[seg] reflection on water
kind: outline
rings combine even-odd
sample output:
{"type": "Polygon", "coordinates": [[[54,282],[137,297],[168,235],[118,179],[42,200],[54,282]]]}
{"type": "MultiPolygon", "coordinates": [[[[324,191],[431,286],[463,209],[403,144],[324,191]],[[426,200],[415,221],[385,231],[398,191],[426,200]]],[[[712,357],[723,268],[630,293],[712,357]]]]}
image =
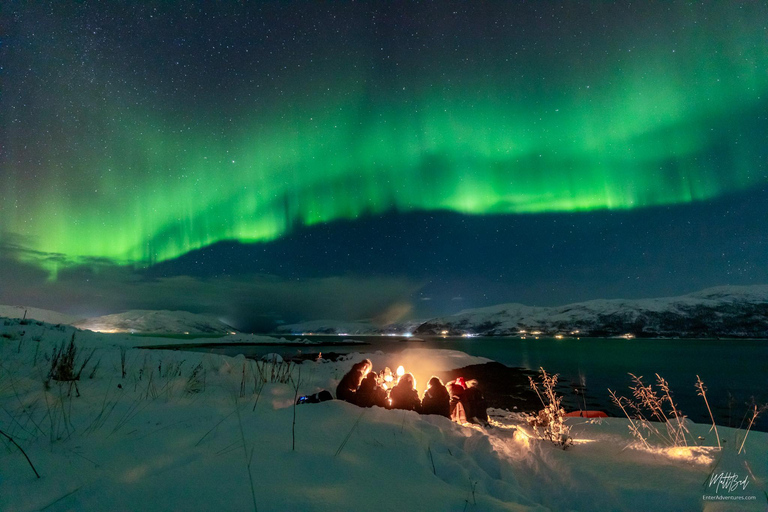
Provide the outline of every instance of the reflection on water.
{"type": "MultiPolygon", "coordinates": [[[[247,346],[204,348],[199,350],[229,355],[243,354],[250,358],[276,351],[286,358],[308,353],[391,352],[397,352],[409,347],[453,349],[495,360],[508,365],[536,370],[540,367],[561,375],[561,381],[579,388],[581,378],[585,379],[588,395],[605,409],[613,411],[607,388],[629,397],[630,373],[643,376],[646,383],[654,382],[656,373],[668,380],[676,401],[685,414],[698,423],[708,421],[707,409],[693,387],[698,374],[708,388],[708,396],[718,423],[738,427],[753,397],[759,403],[768,403],[768,340],[603,339],[599,338],[527,339],[494,337],[490,338],[427,337],[421,342],[389,337],[360,337],[312,336],[319,345],[285,346],[247,346]],[[351,338],[369,343],[365,346],[326,346],[324,342],[339,342],[351,338]]],[[[768,417],[758,418],[757,428],[768,432],[768,417]]]]}

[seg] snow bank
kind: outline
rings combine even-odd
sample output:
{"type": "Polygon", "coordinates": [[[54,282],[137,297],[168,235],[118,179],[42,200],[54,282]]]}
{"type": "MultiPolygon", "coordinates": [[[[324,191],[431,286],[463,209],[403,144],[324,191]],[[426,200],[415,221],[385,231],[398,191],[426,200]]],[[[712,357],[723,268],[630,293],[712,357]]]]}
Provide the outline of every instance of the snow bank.
{"type": "Polygon", "coordinates": [[[35,320],[55,324],[71,324],[80,320],[80,318],[49,310],[25,306],[18,306],[0,305],[0,317],[19,319],[35,320]]]}

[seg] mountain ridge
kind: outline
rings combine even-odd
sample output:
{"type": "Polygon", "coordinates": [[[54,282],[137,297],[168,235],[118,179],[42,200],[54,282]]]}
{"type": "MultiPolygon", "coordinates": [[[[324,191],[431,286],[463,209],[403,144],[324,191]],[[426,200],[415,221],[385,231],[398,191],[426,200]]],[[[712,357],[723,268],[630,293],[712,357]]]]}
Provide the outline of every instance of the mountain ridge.
{"type": "Polygon", "coordinates": [[[528,306],[517,303],[502,304],[481,308],[464,310],[452,315],[434,318],[422,324],[415,330],[415,334],[430,334],[504,336],[536,333],[543,335],[620,336],[647,337],[768,337],[768,285],[720,286],[680,296],[645,299],[599,299],[553,307],[528,306]]]}

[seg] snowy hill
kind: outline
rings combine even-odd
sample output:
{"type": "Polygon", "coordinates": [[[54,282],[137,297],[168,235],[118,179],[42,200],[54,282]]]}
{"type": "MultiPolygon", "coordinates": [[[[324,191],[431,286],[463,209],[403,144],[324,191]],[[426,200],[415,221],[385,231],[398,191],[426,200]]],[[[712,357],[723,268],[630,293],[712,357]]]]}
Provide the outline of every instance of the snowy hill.
{"type": "Polygon", "coordinates": [[[72,324],[81,320],[81,318],[68,315],[54,311],[31,307],[23,306],[18,306],[0,305],[0,317],[10,318],[29,319],[55,324],[72,324]]]}
{"type": "Polygon", "coordinates": [[[78,328],[101,332],[167,333],[226,333],[236,331],[232,327],[212,316],[190,313],[185,311],[149,310],[132,310],[122,313],[90,318],[72,324],[78,328]]]}
{"type": "Polygon", "coordinates": [[[445,331],[452,335],[468,333],[483,335],[514,335],[539,331],[544,335],[568,334],[573,333],[586,336],[620,336],[628,334],[640,337],[768,337],[768,285],[742,287],[728,286],[712,288],[678,297],[632,300],[595,300],[556,307],[532,307],[519,304],[506,304],[462,311],[454,315],[428,320],[414,331],[419,334],[439,334],[445,331]]]}

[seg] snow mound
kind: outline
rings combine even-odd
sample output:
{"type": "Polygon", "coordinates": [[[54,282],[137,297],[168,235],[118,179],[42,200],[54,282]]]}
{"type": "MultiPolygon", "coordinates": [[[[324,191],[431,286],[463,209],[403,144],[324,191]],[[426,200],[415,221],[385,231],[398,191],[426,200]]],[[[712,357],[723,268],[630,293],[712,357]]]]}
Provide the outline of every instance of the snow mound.
{"type": "Polygon", "coordinates": [[[32,319],[53,324],[73,324],[83,319],[50,310],[24,306],[18,306],[0,305],[0,317],[10,318],[27,319],[32,319]]]}

